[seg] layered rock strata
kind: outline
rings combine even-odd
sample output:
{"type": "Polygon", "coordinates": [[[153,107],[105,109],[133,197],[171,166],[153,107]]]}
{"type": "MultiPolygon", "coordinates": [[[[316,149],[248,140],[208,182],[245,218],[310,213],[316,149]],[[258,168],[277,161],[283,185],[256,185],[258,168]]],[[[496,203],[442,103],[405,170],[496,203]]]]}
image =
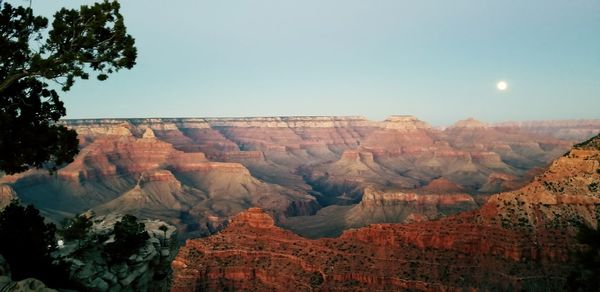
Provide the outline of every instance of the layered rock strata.
{"type": "Polygon", "coordinates": [[[573,253],[582,248],[574,238],[578,224],[596,225],[600,213],[600,135],[586,142],[578,145],[550,165],[548,169],[525,186],[515,191],[494,195],[482,208],[437,220],[403,224],[374,224],[364,228],[347,230],[338,238],[308,240],[273,225],[273,220],[263,210],[253,208],[235,217],[224,231],[208,238],[188,240],[172,264],[174,271],[172,291],[239,289],[284,291],[293,290],[438,290],[442,291],[471,289],[478,290],[532,290],[543,291],[564,289],[573,253]]]}
{"type": "MultiPolygon", "coordinates": [[[[32,171],[15,176],[0,177],[0,190],[4,201],[15,195],[25,203],[33,203],[47,215],[58,221],[65,216],[93,209],[102,214],[115,211],[164,220],[179,227],[183,234],[191,236],[207,235],[219,229],[230,217],[243,210],[254,206],[265,208],[280,223],[293,216],[310,216],[329,207],[351,207],[359,203],[368,187],[386,193],[415,193],[435,180],[442,178],[457,185],[479,203],[492,192],[517,189],[532,178],[532,170],[542,167],[568,150],[571,142],[525,131],[513,126],[489,125],[470,119],[443,130],[434,128],[412,116],[393,116],[383,121],[371,121],[362,117],[292,117],[70,120],[63,122],[78,132],[82,150],[74,162],[60,169],[55,176],[42,171],[32,171]]],[[[364,217],[356,222],[378,222],[373,218],[364,217]]],[[[432,216],[416,213],[413,218],[428,218],[432,216]]],[[[364,212],[365,217],[376,212],[364,212]]]]}

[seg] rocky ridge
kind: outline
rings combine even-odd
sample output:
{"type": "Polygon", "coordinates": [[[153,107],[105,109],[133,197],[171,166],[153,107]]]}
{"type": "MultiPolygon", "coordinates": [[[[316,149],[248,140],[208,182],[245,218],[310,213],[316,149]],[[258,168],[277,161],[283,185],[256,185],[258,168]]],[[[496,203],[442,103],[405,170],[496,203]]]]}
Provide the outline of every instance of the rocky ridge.
{"type": "Polygon", "coordinates": [[[222,232],[203,239],[188,240],[172,264],[174,271],[173,291],[241,289],[286,291],[290,289],[313,290],[365,290],[406,289],[427,291],[472,289],[481,290],[514,290],[543,291],[563,289],[572,253],[582,247],[574,239],[578,224],[594,225],[600,215],[600,143],[600,135],[576,147],[550,165],[547,170],[521,189],[495,195],[479,210],[465,212],[437,220],[402,224],[374,224],[363,228],[347,230],[339,238],[308,240],[275,226],[267,213],[259,209],[252,209],[235,217],[230,226],[222,232]]]}
{"type": "Polygon", "coordinates": [[[581,141],[598,133],[598,129],[600,126],[600,119],[581,119],[577,120],[556,120],[534,121],[510,122],[498,123],[497,126],[504,127],[512,127],[516,128],[540,135],[557,137],[557,138],[574,141],[581,141]]]}
{"type": "MultiPolygon", "coordinates": [[[[566,152],[571,142],[521,131],[518,127],[476,126],[483,124],[472,119],[459,123],[467,126],[439,130],[412,116],[393,116],[383,121],[371,121],[362,117],[267,117],[245,118],[189,118],[68,120],[63,123],[79,132],[81,151],[74,161],[50,177],[45,171],[31,171],[15,176],[0,177],[0,186],[5,198],[9,187],[25,203],[33,203],[47,215],[59,221],[62,217],[92,209],[101,215],[115,211],[164,220],[178,227],[185,236],[204,236],[216,231],[233,215],[255,205],[273,214],[277,223],[301,221],[286,220],[298,216],[309,217],[330,207],[346,210],[360,203],[366,189],[371,188],[384,193],[428,193],[420,190],[440,178],[458,186],[479,204],[491,193],[517,189],[532,178],[536,170],[566,152]]],[[[429,218],[415,208],[410,218],[429,218]]],[[[376,222],[365,216],[356,222],[376,222]]],[[[362,212],[366,216],[377,212],[362,212]]],[[[471,203],[463,207],[475,208],[471,203]]],[[[433,200],[422,200],[434,204],[433,200]]]]}

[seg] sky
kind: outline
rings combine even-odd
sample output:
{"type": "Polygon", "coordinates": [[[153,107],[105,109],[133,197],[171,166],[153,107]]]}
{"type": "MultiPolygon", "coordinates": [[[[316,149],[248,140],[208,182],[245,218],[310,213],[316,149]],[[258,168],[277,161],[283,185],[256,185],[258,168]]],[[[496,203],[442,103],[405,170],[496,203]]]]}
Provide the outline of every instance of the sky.
{"type": "MultiPolygon", "coordinates": [[[[121,2],[127,28],[136,41],[139,54],[137,64],[132,70],[119,72],[103,82],[92,80],[77,82],[72,90],[61,95],[67,108],[67,118],[200,117],[343,115],[358,115],[381,121],[391,115],[413,115],[433,125],[446,125],[468,117],[489,121],[600,118],[600,1],[594,0],[416,0],[412,1],[398,0],[218,0],[212,1],[190,0],[165,1],[147,0],[130,0],[121,2]],[[495,85],[502,80],[507,82],[508,89],[500,92],[495,85]]],[[[52,1],[32,0],[34,13],[50,16],[62,6],[77,7],[94,1],[52,1]]],[[[29,5],[28,1],[12,0],[13,4],[29,5]]]]}

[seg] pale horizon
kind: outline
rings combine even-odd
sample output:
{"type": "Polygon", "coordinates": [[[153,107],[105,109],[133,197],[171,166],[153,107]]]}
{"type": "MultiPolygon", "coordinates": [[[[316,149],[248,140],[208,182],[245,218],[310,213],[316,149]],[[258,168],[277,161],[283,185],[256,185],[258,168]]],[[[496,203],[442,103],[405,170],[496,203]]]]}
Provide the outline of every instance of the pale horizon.
{"type": "Polygon", "coordinates": [[[373,119],[363,115],[289,115],[287,116],[180,116],[162,117],[158,116],[140,117],[102,117],[80,118],[63,118],[62,121],[78,121],[113,120],[121,120],[125,121],[130,120],[174,119],[208,119],[206,120],[219,119],[250,119],[273,118],[327,118],[331,117],[338,118],[363,118],[369,121],[376,122],[384,122],[387,118],[400,116],[407,117],[414,117],[423,122],[435,128],[443,128],[451,126],[457,122],[472,119],[482,122],[490,126],[499,126],[508,123],[549,122],[554,121],[571,122],[600,121],[600,118],[563,119],[549,119],[527,120],[511,120],[495,121],[491,122],[473,117],[467,117],[459,119],[448,124],[435,124],[413,115],[391,115],[381,119],[373,119]]]}

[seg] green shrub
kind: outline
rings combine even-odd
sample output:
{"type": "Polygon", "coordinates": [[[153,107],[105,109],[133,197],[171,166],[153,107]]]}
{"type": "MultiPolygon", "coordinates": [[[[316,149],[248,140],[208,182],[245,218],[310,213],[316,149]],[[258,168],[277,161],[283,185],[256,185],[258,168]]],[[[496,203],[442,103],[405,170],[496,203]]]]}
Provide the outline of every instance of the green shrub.
{"type": "Polygon", "coordinates": [[[319,272],[313,272],[310,276],[310,286],[313,288],[317,288],[321,286],[323,284],[324,280],[324,279],[321,273],[319,272]]]}
{"type": "Polygon", "coordinates": [[[93,223],[90,217],[86,215],[82,214],[74,217],[66,220],[66,221],[63,225],[63,229],[58,232],[63,236],[65,240],[71,241],[76,240],[78,241],[78,244],[81,248],[81,241],[87,238],[88,233],[93,223]]]}
{"type": "Polygon", "coordinates": [[[114,235],[115,241],[106,245],[105,250],[112,260],[116,260],[117,261],[126,259],[140,249],[150,237],[146,231],[143,223],[137,223],[137,217],[130,215],[125,215],[122,219],[114,225],[114,235]]]}

